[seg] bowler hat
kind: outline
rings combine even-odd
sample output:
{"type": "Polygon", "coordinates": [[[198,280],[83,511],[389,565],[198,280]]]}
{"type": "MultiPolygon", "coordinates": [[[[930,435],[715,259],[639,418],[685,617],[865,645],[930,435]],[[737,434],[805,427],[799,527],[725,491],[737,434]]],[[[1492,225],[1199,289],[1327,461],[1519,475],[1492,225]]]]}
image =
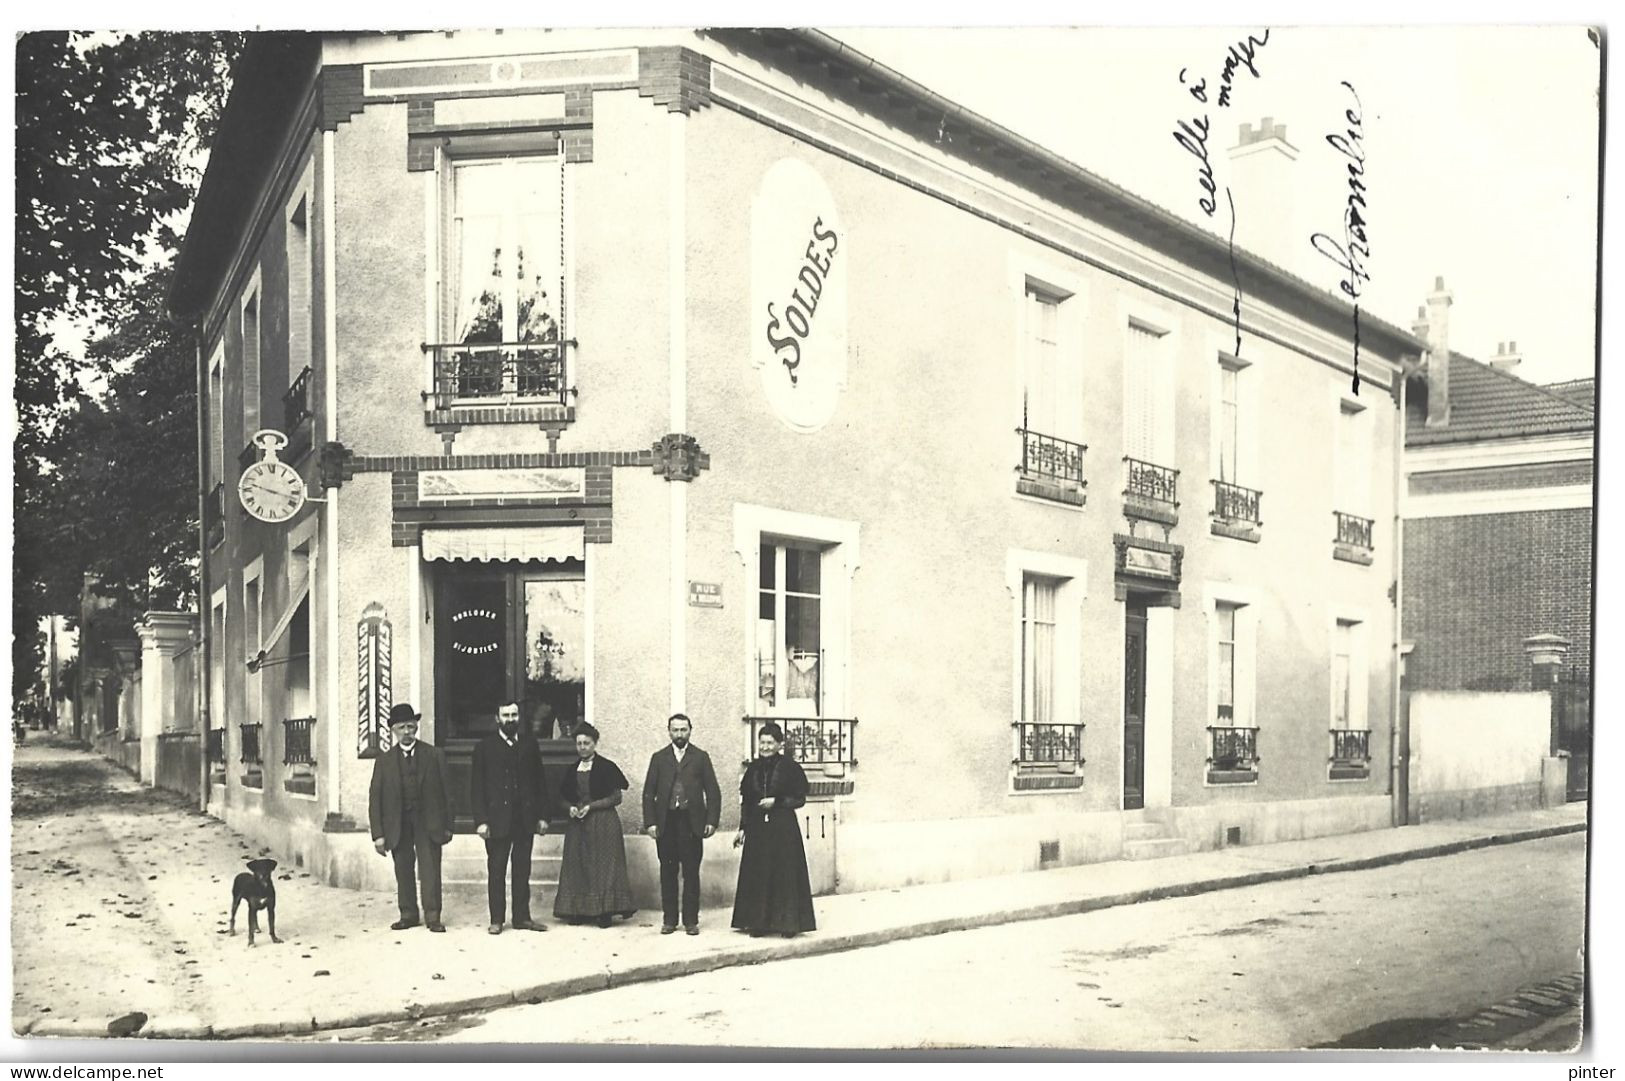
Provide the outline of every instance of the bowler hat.
{"type": "Polygon", "coordinates": [[[411,705],[403,703],[392,706],[389,717],[390,726],[407,723],[415,723],[421,720],[421,714],[415,712],[411,705]]]}

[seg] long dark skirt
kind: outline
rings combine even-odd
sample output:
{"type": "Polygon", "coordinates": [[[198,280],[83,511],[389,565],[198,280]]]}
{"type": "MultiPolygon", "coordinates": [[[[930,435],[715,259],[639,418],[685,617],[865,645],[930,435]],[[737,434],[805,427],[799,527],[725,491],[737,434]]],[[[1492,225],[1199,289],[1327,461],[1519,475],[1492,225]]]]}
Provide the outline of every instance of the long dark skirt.
{"type": "Polygon", "coordinates": [[[732,920],[732,927],[759,932],[792,934],[816,929],[807,863],[800,826],[791,810],[776,810],[765,819],[749,822],[742,854],[732,920]]]}
{"type": "Polygon", "coordinates": [[[628,880],[624,840],[619,816],[613,808],[591,810],[585,819],[571,819],[565,834],[562,863],[554,908],[555,916],[561,918],[593,918],[636,911],[628,880]]]}

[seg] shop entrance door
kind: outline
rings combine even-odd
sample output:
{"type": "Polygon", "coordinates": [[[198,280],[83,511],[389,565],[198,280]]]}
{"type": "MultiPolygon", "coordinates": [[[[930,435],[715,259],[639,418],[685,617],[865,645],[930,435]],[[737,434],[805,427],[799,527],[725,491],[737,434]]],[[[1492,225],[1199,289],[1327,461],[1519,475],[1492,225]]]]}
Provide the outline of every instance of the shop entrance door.
{"type": "Polygon", "coordinates": [[[1145,728],[1146,642],[1147,615],[1145,602],[1131,594],[1126,604],[1125,621],[1125,662],[1123,752],[1123,806],[1125,810],[1144,808],[1145,795],[1144,772],[1145,728]]]}
{"type": "Polygon", "coordinates": [[[436,566],[434,621],[437,743],[446,753],[455,830],[467,832],[474,828],[469,805],[473,749],[479,740],[495,730],[497,707],[505,701],[519,701],[523,728],[538,740],[553,784],[561,782],[564,767],[575,758],[569,734],[585,715],[585,578],[582,560],[544,563],[437,562],[436,566]]]}

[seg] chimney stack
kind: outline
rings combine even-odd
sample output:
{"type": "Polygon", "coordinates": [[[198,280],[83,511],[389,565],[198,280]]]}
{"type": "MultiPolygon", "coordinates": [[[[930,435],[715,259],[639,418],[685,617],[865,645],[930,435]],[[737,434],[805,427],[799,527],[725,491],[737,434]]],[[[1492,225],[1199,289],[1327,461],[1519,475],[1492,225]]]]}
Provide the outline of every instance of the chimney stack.
{"type": "Polygon", "coordinates": [[[1239,126],[1237,144],[1228,151],[1232,181],[1229,187],[1236,204],[1236,243],[1242,248],[1297,275],[1316,281],[1327,279],[1314,264],[1329,266],[1308,244],[1309,233],[1300,220],[1300,207],[1304,202],[1295,189],[1294,164],[1300,151],[1286,140],[1286,124],[1277,124],[1274,117],[1264,117],[1259,124],[1243,123],[1239,126]]]}
{"type": "Polygon", "coordinates": [[[1449,310],[1453,302],[1453,295],[1446,289],[1443,276],[1437,276],[1433,292],[1427,298],[1427,330],[1428,352],[1427,370],[1428,396],[1426,426],[1436,427],[1449,423],[1449,371],[1450,363],[1449,330],[1449,310]]]}
{"type": "Polygon", "coordinates": [[[1511,373],[1519,366],[1523,358],[1519,352],[1515,341],[1498,343],[1498,351],[1495,357],[1490,362],[1492,367],[1499,371],[1511,373]]]}

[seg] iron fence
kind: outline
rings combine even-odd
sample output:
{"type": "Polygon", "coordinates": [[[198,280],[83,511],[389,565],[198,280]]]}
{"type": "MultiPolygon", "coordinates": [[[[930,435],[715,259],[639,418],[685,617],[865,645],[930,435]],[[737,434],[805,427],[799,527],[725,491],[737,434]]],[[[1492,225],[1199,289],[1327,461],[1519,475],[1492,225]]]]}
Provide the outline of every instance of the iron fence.
{"type": "Polygon", "coordinates": [[[437,408],[446,408],[458,401],[500,399],[566,403],[567,392],[563,341],[542,342],[424,344],[423,350],[433,353],[434,393],[437,408]]]}
{"type": "Polygon", "coordinates": [[[1373,520],[1341,512],[1334,511],[1336,522],[1336,531],[1335,542],[1368,550],[1372,549],[1373,520]]]}
{"type": "Polygon", "coordinates": [[[1022,473],[1031,476],[1035,475],[1080,486],[1084,484],[1082,469],[1082,459],[1087,447],[1082,444],[1018,427],[1017,433],[1021,435],[1023,443],[1022,460],[1019,468],[1022,473]]]}
{"type": "Polygon", "coordinates": [[[304,421],[314,415],[310,399],[312,368],[307,365],[300,372],[282,398],[285,430],[291,435],[304,421]]]}
{"type": "Polygon", "coordinates": [[[1177,508],[1177,486],[1178,470],[1125,456],[1126,478],[1125,495],[1168,504],[1177,508]]]}
{"type": "Polygon", "coordinates": [[[1210,737],[1210,755],[1208,761],[1213,768],[1223,770],[1242,770],[1254,768],[1258,761],[1257,747],[1258,727],[1210,726],[1208,730],[1210,737]]]}
{"type": "Polygon", "coordinates": [[[261,723],[239,725],[241,739],[240,762],[249,765],[257,766],[263,764],[263,760],[261,740],[263,727],[261,723]]]}
{"type": "Polygon", "coordinates": [[[1213,516],[1226,521],[1245,521],[1261,526],[1260,507],[1262,492],[1220,480],[1213,480],[1215,499],[1213,516]]]}
{"type": "Polygon", "coordinates": [[[207,548],[212,549],[223,542],[225,534],[225,522],[226,506],[225,485],[221,483],[213,487],[206,498],[204,506],[207,548]]]}
{"type": "Polygon", "coordinates": [[[1015,726],[1018,734],[1018,765],[1041,765],[1067,763],[1082,764],[1085,760],[1082,754],[1083,724],[1061,723],[1033,723],[1017,722],[1015,726]]]}
{"type": "Polygon", "coordinates": [[[1361,763],[1370,761],[1369,743],[1370,730],[1348,729],[1330,729],[1332,760],[1339,763],[1361,763]]]}
{"type": "Polygon", "coordinates": [[[315,765],[313,754],[313,739],[316,723],[315,717],[284,720],[284,764],[294,764],[315,765]]]}
{"type": "Polygon", "coordinates": [[[750,726],[751,746],[754,750],[761,727],[768,723],[777,724],[785,734],[785,752],[802,765],[857,765],[855,744],[856,718],[810,718],[746,717],[750,726]]]}

